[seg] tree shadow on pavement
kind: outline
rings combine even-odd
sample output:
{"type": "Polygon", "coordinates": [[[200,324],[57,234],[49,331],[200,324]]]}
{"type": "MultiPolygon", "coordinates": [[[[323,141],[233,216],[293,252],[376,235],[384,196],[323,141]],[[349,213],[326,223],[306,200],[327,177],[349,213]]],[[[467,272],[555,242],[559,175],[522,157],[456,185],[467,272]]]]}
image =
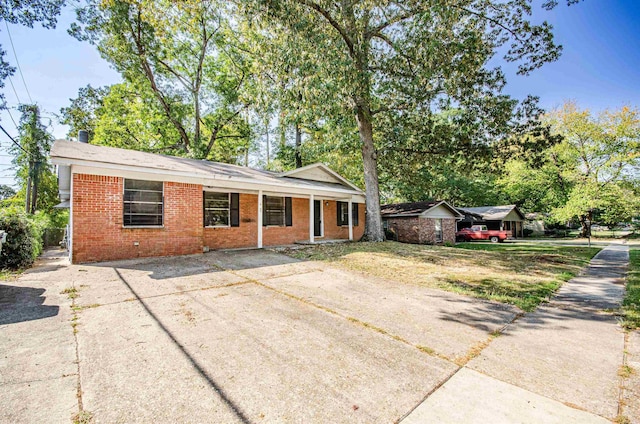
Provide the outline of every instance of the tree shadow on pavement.
{"type": "Polygon", "coordinates": [[[223,402],[236,417],[243,423],[249,423],[251,422],[241,408],[232,401],[223,389],[207,372],[201,364],[194,358],[190,354],[187,350],[177,339],[173,334],[154,313],[124,277],[118,269],[113,268],[118,277],[127,287],[149,315],[158,325],[191,364],[196,369],[199,374],[218,395],[223,402]]]}
{"type": "Polygon", "coordinates": [[[42,305],[47,297],[42,295],[47,291],[43,288],[23,287],[0,284],[0,325],[4,325],[47,318],[55,316],[59,313],[59,306],[49,305],[42,305]]]}

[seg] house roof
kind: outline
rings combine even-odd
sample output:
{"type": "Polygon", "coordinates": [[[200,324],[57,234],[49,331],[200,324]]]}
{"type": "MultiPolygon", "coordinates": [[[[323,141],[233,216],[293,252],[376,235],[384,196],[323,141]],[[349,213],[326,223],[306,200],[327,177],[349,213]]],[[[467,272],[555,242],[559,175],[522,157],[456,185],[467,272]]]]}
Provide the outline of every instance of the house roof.
{"type": "Polygon", "coordinates": [[[336,176],[332,182],[326,180],[322,181],[307,178],[289,176],[285,173],[280,173],[255,169],[237,165],[157,154],[111,147],[95,145],[64,140],[56,140],[52,147],[50,155],[54,164],[63,165],[80,165],[121,170],[138,171],[177,176],[202,178],[204,183],[214,185],[220,181],[243,182],[253,186],[275,186],[311,190],[316,190],[338,192],[351,195],[365,195],[361,190],[331,170],[324,164],[310,164],[309,168],[314,167],[336,176]]]}
{"type": "Polygon", "coordinates": [[[381,206],[381,214],[383,217],[398,216],[416,216],[421,215],[441,205],[447,208],[456,216],[462,216],[458,210],[444,201],[425,201],[421,202],[401,203],[393,204],[389,204],[381,206]]]}
{"type": "Polygon", "coordinates": [[[497,206],[487,206],[467,208],[458,208],[459,212],[466,213],[478,216],[485,220],[502,220],[507,217],[508,214],[515,210],[518,215],[519,215],[524,221],[525,217],[516,205],[501,205],[497,206]]]}

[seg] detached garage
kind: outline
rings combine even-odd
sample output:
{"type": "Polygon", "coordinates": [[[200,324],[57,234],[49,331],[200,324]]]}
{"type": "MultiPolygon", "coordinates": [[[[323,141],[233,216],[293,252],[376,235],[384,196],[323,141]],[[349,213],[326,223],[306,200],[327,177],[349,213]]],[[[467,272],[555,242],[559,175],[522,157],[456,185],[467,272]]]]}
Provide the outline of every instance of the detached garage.
{"type": "Polygon", "coordinates": [[[439,244],[447,242],[455,243],[456,221],[463,218],[463,215],[445,201],[424,201],[426,202],[403,203],[383,205],[381,211],[384,227],[388,237],[401,242],[420,244],[439,244]]]}

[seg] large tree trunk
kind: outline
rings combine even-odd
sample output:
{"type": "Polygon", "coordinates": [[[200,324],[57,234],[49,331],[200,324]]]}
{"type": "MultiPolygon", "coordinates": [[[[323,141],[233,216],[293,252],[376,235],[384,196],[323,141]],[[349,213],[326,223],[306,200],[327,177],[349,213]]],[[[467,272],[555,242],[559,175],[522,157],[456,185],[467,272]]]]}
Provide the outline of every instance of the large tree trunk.
{"type": "Polygon", "coordinates": [[[361,107],[357,107],[357,112],[356,116],[360,138],[362,143],[362,151],[364,174],[366,197],[366,221],[364,239],[368,241],[380,242],[385,240],[380,209],[379,189],[377,167],[377,156],[374,145],[372,124],[370,116],[361,107]]]}
{"type": "Polygon", "coordinates": [[[580,236],[584,238],[591,237],[592,212],[588,212],[587,214],[583,215],[581,215],[579,219],[581,224],[581,232],[580,236]]]}
{"type": "Polygon", "coordinates": [[[300,128],[297,122],[296,121],[295,128],[295,167],[297,168],[301,168],[302,166],[301,149],[301,133],[300,128]]]}

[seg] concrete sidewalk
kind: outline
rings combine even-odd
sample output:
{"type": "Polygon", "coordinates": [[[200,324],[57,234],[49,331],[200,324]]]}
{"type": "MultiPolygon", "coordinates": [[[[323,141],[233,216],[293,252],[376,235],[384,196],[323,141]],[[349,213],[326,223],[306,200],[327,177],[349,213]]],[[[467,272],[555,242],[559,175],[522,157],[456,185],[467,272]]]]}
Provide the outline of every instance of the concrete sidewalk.
{"type": "MultiPolygon", "coordinates": [[[[623,364],[625,336],[611,310],[618,308],[625,292],[624,278],[628,264],[628,247],[620,244],[612,244],[600,252],[581,275],[564,284],[552,301],[514,322],[477,357],[472,360],[410,414],[402,423],[458,423],[473,422],[512,423],[606,423],[625,413],[620,404],[622,382],[617,373],[623,364]]],[[[633,418],[638,398],[628,400],[629,413],[633,418]]]]}

